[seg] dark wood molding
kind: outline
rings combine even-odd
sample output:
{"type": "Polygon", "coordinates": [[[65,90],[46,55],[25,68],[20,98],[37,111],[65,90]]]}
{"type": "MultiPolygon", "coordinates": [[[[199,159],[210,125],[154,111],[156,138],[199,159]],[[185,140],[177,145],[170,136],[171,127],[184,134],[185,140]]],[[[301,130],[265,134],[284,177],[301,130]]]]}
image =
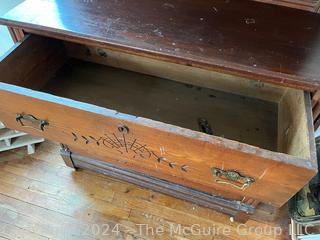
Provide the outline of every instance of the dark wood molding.
{"type": "Polygon", "coordinates": [[[203,206],[226,214],[233,218],[235,221],[242,222],[246,222],[255,211],[256,204],[249,205],[239,201],[230,200],[222,197],[209,194],[163,180],[145,175],[134,171],[118,167],[114,165],[79,155],[75,153],[71,153],[69,149],[64,144],[60,153],[64,160],[67,160],[66,165],[76,169],[86,169],[128,182],[146,188],[162,193],[203,206]]]}
{"type": "Polygon", "coordinates": [[[106,48],[137,55],[195,67],[217,71],[249,78],[312,91],[320,88],[319,47],[320,26],[319,28],[320,15],[310,12],[251,1],[231,0],[227,2],[218,0],[212,1],[203,0],[199,1],[186,0],[182,1],[145,0],[139,1],[124,0],[120,3],[101,0],[88,3],[84,1],[75,3],[71,0],[43,1],[24,1],[0,19],[0,23],[12,27],[22,28],[28,32],[79,43],[106,48]],[[49,14],[50,22],[46,19],[49,14]]]}

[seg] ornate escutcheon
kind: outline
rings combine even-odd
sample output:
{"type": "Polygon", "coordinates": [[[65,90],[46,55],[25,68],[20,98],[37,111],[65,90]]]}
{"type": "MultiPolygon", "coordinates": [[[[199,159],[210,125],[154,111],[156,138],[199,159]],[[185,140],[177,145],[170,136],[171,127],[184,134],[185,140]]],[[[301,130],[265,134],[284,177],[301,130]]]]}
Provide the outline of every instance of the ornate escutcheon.
{"type": "Polygon", "coordinates": [[[256,181],[251,177],[246,176],[242,176],[241,174],[236,171],[232,171],[224,170],[217,168],[213,167],[211,170],[212,173],[216,182],[220,184],[230,185],[231,186],[235,188],[240,190],[244,190],[256,181]]]}

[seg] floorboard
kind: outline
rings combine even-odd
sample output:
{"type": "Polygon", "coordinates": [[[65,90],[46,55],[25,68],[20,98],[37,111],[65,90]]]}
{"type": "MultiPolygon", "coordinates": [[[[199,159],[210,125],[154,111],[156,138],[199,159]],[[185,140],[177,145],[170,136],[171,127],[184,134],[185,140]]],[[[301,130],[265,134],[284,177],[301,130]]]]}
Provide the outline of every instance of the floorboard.
{"type": "Polygon", "coordinates": [[[260,239],[264,240],[279,239],[287,239],[288,223],[286,214],[277,221],[272,223],[265,223],[249,220],[245,226],[230,221],[228,217],[217,212],[177,199],[98,174],[82,170],[76,172],[65,166],[59,154],[59,145],[52,142],[45,142],[38,146],[36,154],[28,156],[25,149],[16,150],[0,154],[0,240],[5,239],[60,239],[66,240],[81,239],[146,239],[164,239],[191,240],[219,239],[223,240],[236,239],[260,239]],[[269,234],[271,228],[283,231],[281,235],[269,234]],[[265,229],[266,234],[261,234],[261,230],[265,229]],[[194,227],[193,236],[190,228],[194,227]],[[202,234],[197,234],[200,227],[202,234]]]}

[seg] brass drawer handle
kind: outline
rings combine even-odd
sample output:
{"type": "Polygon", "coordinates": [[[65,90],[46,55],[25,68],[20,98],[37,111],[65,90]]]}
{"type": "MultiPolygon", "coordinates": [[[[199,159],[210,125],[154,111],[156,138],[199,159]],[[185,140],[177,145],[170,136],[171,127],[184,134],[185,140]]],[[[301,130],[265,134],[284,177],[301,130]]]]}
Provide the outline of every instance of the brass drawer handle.
{"type": "Polygon", "coordinates": [[[244,190],[256,181],[252,178],[247,176],[243,176],[239,173],[235,171],[226,171],[215,167],[211,169],[211,170],[216,182],[220,184],[230,185],[231,186],[235,188],[240,190],[244,190]]]}
{"type": "Polygon", "coordinates": [[[38,119],[32,115],[28,114],[26,115],[18,113],[16,115],[16,121],[20,123],[22,127],[26,127],[34,129],[40,131],[44,131],[45,126],[47,126],[49,125],[48,121],[44,120],[38,119]],[[31,125],[30,125],[26,123],[31,123],[31,125]]]}

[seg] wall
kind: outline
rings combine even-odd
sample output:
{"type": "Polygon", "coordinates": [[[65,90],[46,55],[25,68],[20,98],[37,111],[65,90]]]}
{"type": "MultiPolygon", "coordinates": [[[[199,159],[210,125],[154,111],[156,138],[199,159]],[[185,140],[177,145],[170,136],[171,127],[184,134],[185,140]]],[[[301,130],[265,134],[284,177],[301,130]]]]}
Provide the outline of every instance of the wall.
{"type": "MultiPolygon", "coordinates": [[[[0,56],[1,56],[13,46],[13,42],[9,33],[6,27],[2,26],[0,26],[0,56]]],[[[0,16],[4,15],[5,13],[15,6],[23,1],[24,0],[0,0],[0,16]]]]}

